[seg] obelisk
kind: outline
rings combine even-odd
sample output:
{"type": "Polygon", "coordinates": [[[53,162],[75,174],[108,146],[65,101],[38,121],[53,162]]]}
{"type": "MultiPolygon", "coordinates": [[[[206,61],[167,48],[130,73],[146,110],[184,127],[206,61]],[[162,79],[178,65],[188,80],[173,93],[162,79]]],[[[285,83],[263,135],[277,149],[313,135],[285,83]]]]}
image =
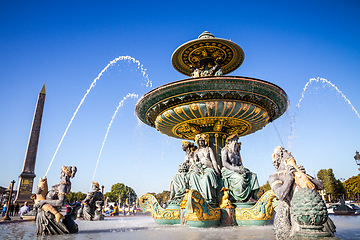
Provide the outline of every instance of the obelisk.
{"type": "Polygon", "coordinates": [[[36,176],[34,171],[35,169],[35,165],[39,138],[45,98],[46,93],[45,92],[45,84],[44,84],[39,94],[31,128],[29,139],[22,172],[19,176],[20,178],[19,185],[15,202],[21,205],[26,201],[30,204],[32,203],[30,197],[32,195],[33,181],[36,176]]]}

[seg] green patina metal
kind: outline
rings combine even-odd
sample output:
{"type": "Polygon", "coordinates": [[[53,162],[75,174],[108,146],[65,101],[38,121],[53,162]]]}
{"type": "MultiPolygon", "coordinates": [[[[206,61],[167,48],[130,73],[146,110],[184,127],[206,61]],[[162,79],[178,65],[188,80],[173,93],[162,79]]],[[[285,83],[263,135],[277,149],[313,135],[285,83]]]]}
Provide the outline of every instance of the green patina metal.
{"type": "MultiPolygon", "coordinates": [[[[172,82],[156,88],[144,95],[138,102],[135,109],[138,118],[146,124],[169,136],[181,139],[194,140],[197,134],[206,134],[209,138],[209,145],[213,150],[218,166],[222,168],[221,150],[225,145],[225,139],[231,135],[244,136],[255,132],[261,129],[269,123],[277,119],[288,109],[288,99],[285,91],[275,84],[260,79],[245,77],[224,75],[237,69],[244,62],[244,53],[240,46],[231,41],[214,37],[210,32],[204,32],[199,38],[183,44],[173,53],[171,60],[174,68],[181,73],[193,78],[172,82]]],[[[190,190],[185,196],[180,206],[170,206],[166,209],[161,208],[153,196],[146,194],[141,197],[141,203],[144,209],[152,212],[152,216],[158,224],[177,224],[181,222],[193,227],[209,227],[219,225],[227,212],[217,206],[210,206],[197,190],[190,190]]],[[[251,204],[240,205],[230,211],[237,216],[233,223],[239,225],[260,225],[269,224],[274,215],[274,209],[272,203],[275,196],[272,192],[267,192],[255,205],[251,204]]]]}
{"type": "Polygon", "coordinates": [[[187,104],[196,103],[205,101],[218,100],[239,101],[245,103],[252,104],[265,110],[269,116],[269,121],[273,121],[282,115],[286,111],[288,104],[287,95],[281,88],[271,83],[259,79],[234,76],[220,76],[218,77],[204,77],[193,79],[187,79],[174,82],[161,86],[147,93],[141,98],[136,106],[136,114],[143,122],[152,127],[155,127],[155,122],[157,117],[168,109],[187,104]]]}
{"type": "Polygon", "coordinates": [[[173,66],[176,70],[185,75],[190,76],[192,72],[191,71],[190,66],[193,66],[197,68],[200,68],[206,64],[211,63],[220,58],[222,62],[221,66],[223,74],[227,74],[237,69],[243,63],[244,59],[244,53],[241,47],[232,41],[220,38],[216,38],[209,32],[206,31],[200,35],[199,38],[185,43],[176,49],[173,54],[171,60],[173,66]]]}
{"type": "Polygon", "coordinates": [[[221,76],[215,77],[208,77],[194,78],[178,81],[161,86],[145,94],[139,101],[136,106],[136,114],[143,122],[152,127],[154,127],[162,133],[175,138],[194,140],[195,135],[201,133],[205,133],[209,134],[210,140],[210,145],[214,152],[219,166],[222,166],[220,155],[221,150],[225,143],[226,137],[232,134],[243,136],[253,133],[261,129],[270,122],[278,118],[286,111],[288,104],[287,95],[281,88],[273,84],[259,79],[233,76],[221,76]]]}

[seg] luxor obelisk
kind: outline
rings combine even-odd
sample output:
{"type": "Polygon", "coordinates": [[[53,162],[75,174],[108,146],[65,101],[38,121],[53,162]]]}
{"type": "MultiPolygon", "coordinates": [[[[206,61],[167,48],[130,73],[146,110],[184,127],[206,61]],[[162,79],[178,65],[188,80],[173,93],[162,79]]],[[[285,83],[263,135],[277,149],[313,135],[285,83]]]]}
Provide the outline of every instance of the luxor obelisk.
{"type": "Polygon", "coordinates": [[[16,197],[15,202],[20,204],[20,205],[27,201],[30,201],[30,196],[32,195],[33,181],[36,176],[34,171],[35,169],[35,165],[37,153],[38,144],[40,132],[42,117],[46,93],[45,92],[45,84],[44,84],[39,94],[35,111],[32,125],[31,129],[26,153],[22,173],[19,175],[20,179],[19,186],[16,197]]]}

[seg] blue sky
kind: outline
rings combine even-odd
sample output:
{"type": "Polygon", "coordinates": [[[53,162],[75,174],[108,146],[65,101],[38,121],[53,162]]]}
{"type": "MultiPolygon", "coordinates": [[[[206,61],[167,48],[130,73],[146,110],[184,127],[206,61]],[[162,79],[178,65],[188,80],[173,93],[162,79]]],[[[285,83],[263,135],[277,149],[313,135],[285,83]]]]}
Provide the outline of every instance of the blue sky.
{"type": "Polygon", "coordinates": [[[141,95],[154,88],[173,81],[187,78],[172,67],[170,60],[173,51],[184,42],[197,38],[203,31],[209,31],[217,37],[230,39],[242,47],[245,53],[245,60],[241,67],[229,75],[252,77],[271,82],[286,90],[291,106],[283,116],[260,131],[240,139],[242,143],[242,157],[245,166],[257,174],[261,185],[266,183],[269,175],[274,172],[271,160],[271,153],[276,146],[283,145],[292,152],[298,163],[304,165],[310,175],[322,169],[333,168],[336,178],[349,178],[359,173],[353,157],[356,150],[360,151],[360,118],[338,91],[327,82],[334,84],[352,104],[356,111],[360,111],[359,91],[360,87],[360,3],[356,1],[262,1],[250,2],[232,1],[224,3],[217,1],[191,2],[109,1],[101,3],[97,1],[36,1],[0,1],[0,162],[1,166],[0,185],[7,186],[13,179],[18,182],[18,176],[21,172],[37,98],[43,84],[46,84],[46,98],[35,172],[35,183],[45,174],[69,122],[91,84],[111,61],[121,56],[130,56],[140,62],[143,72],[134,61],[119,60],[101,75],[79,109],[62,142],[47,175],[49,184],[53,185],[59,181],[59,172],[62,165],[78,166],[78,172],[72,183],[72,191],[88,192],[98,162],[95,179],[109,191],[112,184],[120,182],[132,187],[139,195],[149,192],[159,192],[169,189],[169,184],[184,156],[180,140],[170,138],[139,122],[134,112],[137,99],[127,98],[116,114],[99,158],[100,153],[108,127],[120,102],[129,93],[141,95]],[[312,77],[320,81],[313,81],[303,94],[304,87],[312,77]],[[300,106],[295,107],[304,93],[300,106]],[[152,87],[146,85],[147,80],[152,82],[152,87]]]}

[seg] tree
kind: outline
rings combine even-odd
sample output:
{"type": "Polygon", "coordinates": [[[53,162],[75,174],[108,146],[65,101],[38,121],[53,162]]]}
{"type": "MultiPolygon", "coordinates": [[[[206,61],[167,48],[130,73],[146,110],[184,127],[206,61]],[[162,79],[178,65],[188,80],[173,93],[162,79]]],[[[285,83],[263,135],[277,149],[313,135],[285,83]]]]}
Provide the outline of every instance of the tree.
{"type": "Polygon", "coordinates": [[[271,185],[270,187],[268,180],[267,183],[265,185],[261,186],[257,194],[257,198],[259,199],[266,191],[271,190],[271,185]]]}
{"type": "Polygon", "coordinates": [[[122,183],[117,183],[113,185],[112,184],[111,191],[106,193],[105,196],[109,198],[109,201],[114,202],[120,201],[119,200],[119,196],[120,198],[121,203],[123,203],[127,202],[129,198],[129,193],[130,195],[130,205],[136,202],[137,196],[135,192],[132,188],[127,186],[122,183]]]}
{"type": "Polygon", "coordinates": [[[165,190],[161,193],[159,193],[155,195],[155,197],[161,206],[166,202],[168,201],[170,195],[170,191],[167,191],[165,190]]]}
{"type": "Polygon", "coordinates": [[[66,198],[68,203],[72,203],[76,201],[79,202],[85,199],[85,198],[87,194],[83,193],[79,191],[75,193],[70,191],[66,198]]]}
{"type": "Polygon", "coordinates": [[[344,186],[349,197],[355,197],[355,196],[360,194],[360,174],[356,176],[354,176],[350,178],[344,182],[344,186]]]}
{"type": "Polygon", "coordinates": [[[321,169],[317,174],[318,179],[319,179],[323,182],[324,186],[328,199],[330,202],[334,200],[332,199],[338,199],[341,195],[345,193],[344,188],[342,185],[341,181],[336,179],[334,175],[333,171],[331,168],[327,170],[325,169],[321,169]]]}

